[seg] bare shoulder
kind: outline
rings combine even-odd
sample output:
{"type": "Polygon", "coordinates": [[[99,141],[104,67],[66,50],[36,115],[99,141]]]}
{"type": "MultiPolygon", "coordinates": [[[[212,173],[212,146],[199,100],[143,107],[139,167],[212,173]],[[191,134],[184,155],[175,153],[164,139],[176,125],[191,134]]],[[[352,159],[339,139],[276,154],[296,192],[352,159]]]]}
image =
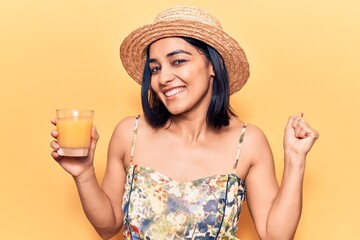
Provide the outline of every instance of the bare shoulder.
{"type": "Polygon", "coordinates": [[[146,131],[153,130],[152,128],[145,119],[143,115],[139,115],[135,116],[129,116],[123,119],[119,122],[115,128],[114,133],[117,137],[123,138],[124,140],[128,140],[133,138],[134,135],[135,125],[138,124],[137,128],[141,128],[141,132],[146,131]],[[138,121],[136,120],[138,117],[138,121]]]}
{"type": "Polygon", "coordinates": [[[109,146],[109,155],[119,156],[124,162],[128,158],[129,150],[131,147],[132,139],[134,135],[134,129],[136,121],[136,116],[130,116],[121,120],[116,126],[113,132],[109,146]]]}
{"type": "MultiPolygon", "coordinates": [[[[261,159],[264,159],[264,155],[271,155],[271,150],[266,136],[262,129],[255,125],[251,123],[246,123],[246,131],[243,140],[243,153],[248,160],[253,164],[256,162],[261,161],[261,159]]],[[[237,128],[238,128],[245,125],[245,123],[240,120],[238,120],[234,125],[238,125],[237,128]]]]}
{"type": "Polygon", "coordinates": [[[257,126],[253,124],[249,123],[247,124],[246,137],[252,144],[260,144],[267,143],[267,139],[265,134],[262,129],[261,129],[257,126]]]}
{"type": "Polygon", "coordinates": [[[136,121],[137,116],[128,116],[121,120],[116,126],[114,130],[114,135],[116,135],[118,137],[125,137],[132,136],[133,131],[136,121]]]}
{"type": "Polygon", "coordinates": [[[266,137],[263,131],[257,126],[251,123],[247,123],[239,119],[235,118],[234,117],[231,121],[231,130],[238,129],[239,129],[246,125],[246,139],[251,142],[254,141],[262,141],[266,140],[266,137]]]}

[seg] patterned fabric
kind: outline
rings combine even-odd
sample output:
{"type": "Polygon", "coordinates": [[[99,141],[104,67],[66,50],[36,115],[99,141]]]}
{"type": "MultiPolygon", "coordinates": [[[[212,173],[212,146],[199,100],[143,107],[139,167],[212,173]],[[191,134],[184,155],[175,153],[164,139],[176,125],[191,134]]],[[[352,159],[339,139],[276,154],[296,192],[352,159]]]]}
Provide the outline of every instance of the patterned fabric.
{"type": "MultiPolygon", "coordinates": [[[[210,240],[215,239],[232,240],[236,240],[236,233],[241,210],[245,197],[245,184],[235,173],[220,175],[216,175],[186,182],[181,182],[173,180],[159,172],[149,167],[140,165],[135,165],[131,163],[127,169],[127,176],[123,201],[124,223],[124,235],[125,239],[144,239],[148,240],[169,239],[181,239],[210,240]]],[[[246,124],[243,129],[240,145],[245,132],[246,124]]],[[[137,122],[134,131],[135,136],[137,132],[137,122]]],[[[234,167],[237,165],[238,156],[237,158],[234,167]]]]}

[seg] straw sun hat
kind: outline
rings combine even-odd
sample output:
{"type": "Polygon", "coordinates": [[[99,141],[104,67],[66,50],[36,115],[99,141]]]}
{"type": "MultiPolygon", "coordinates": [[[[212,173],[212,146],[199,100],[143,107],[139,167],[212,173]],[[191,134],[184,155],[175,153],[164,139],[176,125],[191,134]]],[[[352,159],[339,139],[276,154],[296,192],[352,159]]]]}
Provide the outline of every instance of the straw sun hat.
{"type": "Polygon", "coordinates": [[[146,49],[151,43],[162,38],[179,36],[195,38],[208,44],[218,51],[224,60],[228,71],[229,79],[230,94],[237,92],[244,86],[249,76],[249,65],[245,54],[238,42],[223,31],[219,21],[209,14],[200,8],[187,6],[177,6],[163,11],[155,18],[154,22],[143,26],[135,30],[126,37],[122,43],[120,49],[120,56],[123,66],[131,77],[137,82],[141,84],[144,66],[146,59],[146,49]]]}

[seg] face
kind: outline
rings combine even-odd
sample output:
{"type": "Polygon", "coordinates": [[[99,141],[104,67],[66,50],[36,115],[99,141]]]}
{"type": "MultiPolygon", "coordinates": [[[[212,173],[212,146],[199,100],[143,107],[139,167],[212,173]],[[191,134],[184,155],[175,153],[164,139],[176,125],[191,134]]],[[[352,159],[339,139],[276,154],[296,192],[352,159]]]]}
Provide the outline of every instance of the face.
{"type": "Polygon", "coordinates": [[[206,114],[211,98],[214,73],[212,65],[199,50],[181,38],[172,37],[161,39],[153,43],[149,49],[149,57],[150,61],[149,66],[152,72],[151,81],[151,87],[171,114],[175,115],[183,113],[192,112],[197,110],[204,111],[206,114]]]}

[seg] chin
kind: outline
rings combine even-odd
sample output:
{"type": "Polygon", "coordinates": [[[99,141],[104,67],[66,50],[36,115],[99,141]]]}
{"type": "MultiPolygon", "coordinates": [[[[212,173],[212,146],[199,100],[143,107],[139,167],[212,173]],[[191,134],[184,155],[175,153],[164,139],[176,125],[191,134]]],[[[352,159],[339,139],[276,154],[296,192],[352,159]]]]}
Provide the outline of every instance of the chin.
{"type": "Polygon", "coordinates": [[[172,115],[177,116],[175,115],[180,115],[184,113],[185,113],[185,111],[179,110],[174,110],[168,109],[171,114],[172,115]]]}
{"type": "Polygon", "coordinates": [[[173,115],[178,115],[188,112],[186,111],[190,110],[184,107],[179,106],[175,107],[171,107],[167,108],[169,112],[173,115]]]}

